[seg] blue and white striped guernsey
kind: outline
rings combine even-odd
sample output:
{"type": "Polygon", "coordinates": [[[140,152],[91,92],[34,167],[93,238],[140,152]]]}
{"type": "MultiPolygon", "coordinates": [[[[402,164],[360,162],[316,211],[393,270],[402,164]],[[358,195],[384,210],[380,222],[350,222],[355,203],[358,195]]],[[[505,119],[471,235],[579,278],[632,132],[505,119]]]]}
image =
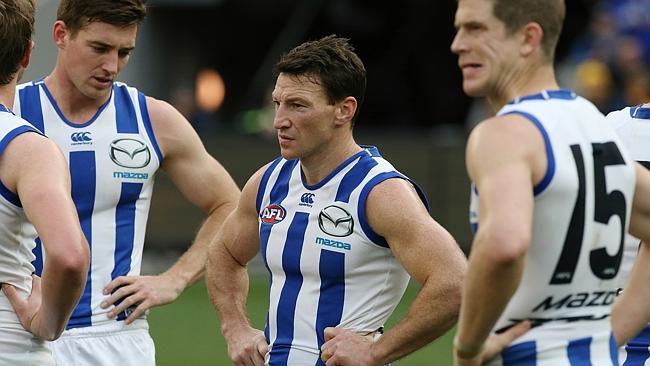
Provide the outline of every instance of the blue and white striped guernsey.
{"type": "MultiPolygon", "coordinates": [[[[591,103],[568,90],[556,90],[523,97],[503,107],[498,115],[519,114],[536,126],[544,140],[546,153],[546,172],[541,182],[533,188],[534,204],[531,241],[525,259],[525,268],[519,285],[493,330],[498,332],[524,319],[530,319],[534,327],[503,351],[500,357],[487,365],[524,366],[545,366],[618,365],[616,345],[611,334],[610,313],[619,285],[624,236],[627,231],[635,185],[635,172],[632,160],[603,116],[591,103]]],[[[471,219],[476,223],[480,214],[477,197],[481,193],[472,189],[471,219]]]]}
{"type": "Polygon", "coordinates": [[[391,164],[382,158],[375,147],[366,147],[364,150],[350,157],[318,184],[310,186],[304,182],[299,161],[277,158],[268,168],[261,179],[256,205],[260,218],[259,232],[262,258],[270,274],[270,301],[265,334],[271,348],[266,360],[269,365],[323,365],[319,355],[323,340],[323,328],[338,326],[364,334],[379,330],[397,305],[409,281],[409,276],[393,255],[385,239],[374,232],[367,222],[365,202],[371,189],[384,180],[393,178],[408,179],[396,171],[391,164]]]}
{"type": "MultiPolygon", "coordinates": [[[[67,329],[103,324],[114,321],[107,318],[106,313],[111,309],[101,309],[99,304],[106,297],[101,291],[111,280],[123,275],[138,275],[140,271],[146,226],[155,173],[162,162],[162,156],[154,135],[146,107],[145,96],[137,90],[119,82],[114,83],[110,98],[88,122],[81,124],[70,123],[61,112],[43,80],[20,85],[17,89],[15,109],[17,113],[55,142],[63,152],[70,166],[72,187],[72,196],[78,212],[82,229],[91,248],[91,262],[85,290],[69,321],[67,329]]],[[[44,254],[37,237],[35,268],[38,274],[42,269],[44,254]]],[[[122,313],[116,319],[123,320],[126,314],[122,313]]]]}
{"type": "MultiPolygon", "coordinates": [[[[615,129],[623,144],[628,150],[632,158],[650,170],[650,117],[650,108],[639,106],[635,106],[612,112],[607,115],[607,119],[615,129]]],[[[650,324],[641,333],[621,349],[619,360],[623,366],[634,366],[645,365],[650,359],[650,324]]],[[[637,253],[640,240],[627,234],[622,267],[622,287],[627,280],[637,253]]]]}

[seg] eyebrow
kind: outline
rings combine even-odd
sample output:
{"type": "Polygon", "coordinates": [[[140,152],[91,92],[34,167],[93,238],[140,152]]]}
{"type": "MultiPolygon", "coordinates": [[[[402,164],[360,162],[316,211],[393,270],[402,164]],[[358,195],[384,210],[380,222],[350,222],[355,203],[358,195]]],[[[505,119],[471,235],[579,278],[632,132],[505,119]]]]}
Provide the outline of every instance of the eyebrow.
{"type": "MultiPolygon", "coordinates": [[[[89,41],[89,44],[92,46],[96,46],[106,48],[113,48],[116,47],[112,45],[104,42],[98,41],[89,41]]],[[[119,50],[130,51],[134,50],[136,48],[134,47],[122,47],[124,48],[119,48],[119,50]]]]}

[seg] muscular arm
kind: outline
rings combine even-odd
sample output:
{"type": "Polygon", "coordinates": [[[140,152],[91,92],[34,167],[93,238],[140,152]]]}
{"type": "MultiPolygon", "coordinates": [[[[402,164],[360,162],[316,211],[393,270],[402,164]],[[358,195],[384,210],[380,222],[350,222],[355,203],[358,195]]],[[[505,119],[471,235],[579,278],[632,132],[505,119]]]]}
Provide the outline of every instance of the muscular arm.
{"type": "Polygon", "coordinates": [[[466,261],[462,252],[450,234],[429,215],[410,183],[400,179],[391,179],[380,184],[371,191],[367,203],[368,220],[372,228],[379,234],[385,237],[397,259],[417,282],[422,286],[405,317],[379,339],[374,346],[374,355],[385,364],[398,359],[422,347],[442,335],[454,325],[457,319],[460,303],[461,286],[466,268],[466,261]]]}
{"type": "Polygon", "coordinates": [[[210,245],[208,253],[207,273],[206,277],[208,290],[212,303],[219,315],[222,332],[228,344],[229,356],[236,365],[263,365],[264,356],[268,348],[263,333],[252,328],[248,319],[246,306],[249,283],[248,273],[246,268],[247,264],[257,253],[259,249],[258,218],[255,206],[256,196],[262,169],[251,178],[244,188],[239,204],[235,210],[227,219],[223,229],[210,245]]]}
{"type": "Polygon", "coordinates": [[[110,283],[106,288],[106,292],[110,293],[118,287],[123,286],[104,302],[107,307],[119,299],[125,298],[123,302],[114,308],[108,316],[114,316],[135,304],[139,304],[126,321],[130,323],[151,307],[165,304],[174,301],[186,287],[194,283],[204,275],[208,243],[214,237],[228,215],[234,208],[239,197],[239,189],[228,173],[205,149],[199,137],[184,117],[168,103],[147,97],[147,106],[154,131],[164,156],[162,167],[183,195],[192,203],[204,211],[207,217],[197,234],[192,245],[170,269],[158,276],[144,276],[120,277],[110,283]]]}
{"type": "Polygon", "coordinates": [[[647,305],[650,298],[650,257],[650,250],[649,246],[650,240],[650,172],[636,163],[636,170],[637,180],[630,222],[630,233],[636,237],[641,239],[642,243],[627,283],[623,292],[615,302],[612,311],[612,326],[615,337],[619,345],[625,344],[633,337],[637,335],[650,320],[650,310],[647,305]]]}
{"type": "Polygon", "coordinates": [[[326,342],[323,346],[323,356],[327,361],[327,365],[346,364],[350,362],[361,365],[383,365],[400,358],[420,348],[443,334],[452,327],[456,320],[460,303],[461,284],[466,265],[464,256],[455,241],[447,231],[430,217],[411,184],[403,179],[388,179],[372,189],[368,197],[366,209],[369,223],[375,232],[385,237],[394,255],[414,279],[423,286],[411,304],[408,312],[404,318],[374,343],[369,342],[349,331],[337,328],[327,328],[325,334],[326,342]]]}
{"type": "Polygon", "coordinates": [[[76,210],[71,198],[70,177],[66,161],[54,143],[35,133],[25,133],[15,138],[9,145],[0,159],[2,170],[1,178],[9,189],[17,193],[28,218],[35,227],[42,241],[47,257],[41,280],[35,278],[31,297],[23,300],[13,287],[3,286],[24,327],[35,335],[48,340],[56,339],[62,333],[69,318],[80,297],[84,287],[89,264],[89,248],[81,230],[76,210]]]}
{"type": "MultiPolygon", "coordinates": [[[[524,258],[532,236],[533,194],[534,182],[540,181],[546,169],[545,150],[541,135],[531,123],[518,116],[511,115],[492,119],[484,122],[472,133],[467,148],[467,166],[470,177],[476,185],[479,196],[479,228],[473,242],[465,284],[463,290],[463,300],[455,345],[458,364],[464,364],[462,358],[476,358],[491,331],[519,284],[524,268],[524,258]]],[[[480,360],[475,360],[466,364],[480,364],[480,360]]]]}

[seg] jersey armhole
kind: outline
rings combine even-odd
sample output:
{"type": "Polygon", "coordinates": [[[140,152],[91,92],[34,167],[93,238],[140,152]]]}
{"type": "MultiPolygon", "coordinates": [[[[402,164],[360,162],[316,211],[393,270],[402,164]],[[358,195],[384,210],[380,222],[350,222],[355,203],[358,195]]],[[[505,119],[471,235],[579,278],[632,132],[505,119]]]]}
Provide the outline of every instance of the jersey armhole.
{"type": "Polygon", "coordinates": [[[504,115],[517,114],[531,121],[538,129],[542,135],[544,142],[547,161],[547,168],[544,177],[539,183],[534,186],[533,190],[534,196],[540,195],[550,184],[555,172],[555,161],[553,149],[547,132],[543,125],[536,117],[529,113],[521,111],[512,111],[504,114],[504,115]]]}
{"type": "Polygon", "coordinates": [[[367,220],[366,207],[366,200],[371,190],[378,184],[388,179],[397,178],[406,180],[412,184],[427,210],[430,209],[429,203],[422,189],[411,179],[395,171],[390,171],[379,174],[366,183],[361,192],[359,197],[357,210],[361,228],[366,236],[375,244],[382,247],[389,248],[388,243],[384,237],[376,233],[371,227],[367,220]]]}

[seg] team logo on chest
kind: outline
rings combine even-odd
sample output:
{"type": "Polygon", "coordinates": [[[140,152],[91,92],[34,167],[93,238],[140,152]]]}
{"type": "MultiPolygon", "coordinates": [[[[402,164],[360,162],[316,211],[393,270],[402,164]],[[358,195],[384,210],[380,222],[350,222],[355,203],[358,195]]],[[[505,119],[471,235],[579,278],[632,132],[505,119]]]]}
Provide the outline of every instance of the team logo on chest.
{"type": "Polygon", "coordinates": [[[341,207],[334,205],[330,205],[321,210],[318,217],[319,228],[326,234],[337,237],[344,237],[352,234],[354,227],[354,221],[351,214],[341,207]]]}
{"type": "Polygon", "coordinates": [[[299,205],[300,206],[312,207],[314,203],[315,194],[313,193],[306,193],[302,194],[299,205]]]}
{"type": "Polygon", "coordinates": [[[260,214],[260,218],[264,224],[275,224],[281,222],[286,216],[286,211],[281,205],[277,204],[270,204],[263,209],[260,214]]]}
{"type": "Polygon", "coordinates": [[[117,165],[126,168],[136,169],[144,167],[148,165],[151,159],[151,154],[147,145],[143,142],[139,140],[131,138],[119,138],[121,139],[116,139],[111,142],[109,150],[109,155],[112,161],[117,165]]]}

